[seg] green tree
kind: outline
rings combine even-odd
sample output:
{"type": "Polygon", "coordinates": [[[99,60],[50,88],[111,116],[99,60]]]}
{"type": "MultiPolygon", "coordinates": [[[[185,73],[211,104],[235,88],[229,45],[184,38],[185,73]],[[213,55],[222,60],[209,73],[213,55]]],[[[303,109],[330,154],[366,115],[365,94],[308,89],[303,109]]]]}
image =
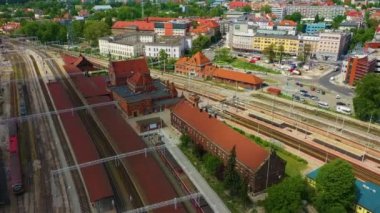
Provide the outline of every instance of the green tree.
{"type": "Polygon", "coordinates": [[[215,51],[215,59],[213,60],[220,62],[225,62],[229,63],[233,62],[234,58],[231,54],[231,52],[229,48],[220,48],[215,51]]]}
{"type": "Polygon", "coordinates": [[[260,9],[261,12],[266,14],[270,14],[272,11],[272,10],[271,6],[266,4],[267,5],[262,6],[260,9]]]}
{"type": "Polygon", "coordinates": [[[235,168],[236,164],[236,147],[234,146],[231,151],[229,157],[225,170],[224,177],[224,186],[230,190],[231,195],[237,195],[240,189],[241,185],[241,181],[240,177],[235,168]]]}
{"type": "Polygon", "coordinates": [[[289,177],[285,178],[282,182],[269,188],[268,192],[268,196],[265,201],[264,204],[266,211],[270,213],[273,212],[291,213],[296,212],[300,212],[302,205],[302,200],[305,196],[306,192],[306,185],[304,181],[301,176],[297,176],[293,177],[289,177]]]}
{"type": "Polygon", "coordinates": [[[287,20],[291,20],[296,22],[299,23],[301,22],[302,16],[300,12],[296,12],[290,15],[286,15],[285,18],[287,20]]]}
{"type": "Polygon", "coordinates": [[[72,29],[73,37],[74,41],[79,41],[79,38],[83,38],[84,25],[84,21],[80,21],[76,20],[72,22],[72,29]]]}
{"type": "Polygon", "coordinates": [[[309,44],[304,44],[302,49],[298,56],[298,58],[301,62],[306,63],[311,53],[311,45],[309,44]]]}
{"type": "Polygon", "coordinates": [[[191,138],[187,135],[185,134],[183,134],[180,136],[181,146],[186,147],[188,147],[191,142],[191,138]]]}
{"type": "Polygon", "coordinates": [[[211,40],[209,36],[205,36],[201,35],[197,37],[193,42],[192,47],[192,52],[191,50],[192,54],[193,54],[202,50],[203,49],[204,49],[210,46],[211,44],[211,40]]]}
{"type": "Polygon", "coordinates": [[[159,55],[158,58],[160,62],[161,66],[162,64],[161,69],[163,68],[165,70],[167,65],[169,56],[166,52],[166,51],[162,49],[159,51],[159,55]]]}
{"type": "Polygon", "coordinates": [[[353,102],[356,117],[360,119],[365,121],[369,121],[372,115],[372,121],[380,121],[380,75],[375,74],[371,73],[372,74],[367,74],[364,78],[357,82],[355,92],[355,96],[353,102]]]}
{"type": "Polygon", "coordinates": [[[90,21],[86,21],[85,25],[84,26],[84,32],[83,30],[84,37],[92,46],[96,46],[98,43],[98,39],[101,37],[108,35],[112,34],[111,33],[110,29],[106,23],[102,21],[96,21],[92,20],[90,21]]]}
{"type": "Polygon", "coordinates": [[[282,45],[280,45],[277,50],[277,51],[279,55],[279,62],[281,63],[283,58],[284,50],[284,46],[282,45]]]}
{"type": "Polygon", "coordinates": [[[335,17],[334,18],[332,24],[332,28],[334,29],[338,29],[340,25],[346,18],[345,16],[339,15],[335,17]]]}
{"type": "Polygon", "coordinates": [[[339,159],[330,162],[321,167],[316,179],[316,202],[315,202],[317,209],[321,212],[333,212],[334,209],[341,209],[342,207],[347,211],[352,211],[353,204],[356,198],[355,183],[355,178],[352,169],[351,165],[344,161],[339,159]]]}
{"type": "Polygon", "coordinates": [[[105,17],[105,23],[110,27],[112,27],[113,23],[112,16],[108,15],[105,17]]]}
{"type": "Polygon", "coordinates": [[[252,12],[252,10],[251,6],[247,5],[245,6],[241,9],[243,12],[247,12],[248,13],[252,12]]]}
{"type": "Polygon", "coordinates": [[[204,155],[203,158],[204,165],[207,171],[211,174],[216,176],[216,173],[218,169],[223,163],[219,158],[208,153],[204,155]]]}
{"type": "Polygon", "coordinates": [[[320,19],[319,14],[315,14],[317,15],[314,17],[314,23],[319,23],[320,21],[320,19]]]}
{"type": "Polygon", "coordinates": [[[211,17],[219,17],[223,15],[224,14],[224,10],[221,6],[217,6],[211,9],[209,14],[210,14],[211,17]]]}
{"type": "Polygon", "coordinates": [[[274,45],[272,44],[270,45],[265,48],[264,47],[263,53],[268,59],[270,63],[273,63],[274,61],[275,56],[274,45]]]}

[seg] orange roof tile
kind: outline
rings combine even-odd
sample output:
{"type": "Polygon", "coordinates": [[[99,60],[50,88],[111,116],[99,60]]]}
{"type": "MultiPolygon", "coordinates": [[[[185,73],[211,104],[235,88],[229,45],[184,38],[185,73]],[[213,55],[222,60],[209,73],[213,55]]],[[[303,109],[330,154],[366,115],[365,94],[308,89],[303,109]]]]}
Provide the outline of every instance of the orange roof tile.
{"type": "Polygon", "coordinates": [[[135,27],[139,30],[144,31],[154,31],[154,22],[142,21],[118,21],[113,24],[112,29],[123,29],[129,27],[135,27]]]}
{"type": "Polygon", "coordinates": [[[249,6],[249,3],[245,2],[237,1],[232,1],[234,2],[230,2],[229,7],[229,8],[233,9],[240,8],[245,6],[249,6]]]}
{"type": "Polygon", "coordinates": [[[176,105],[172,108],[172,112],[191,126],[208,139],[213,143],[217,145],[226,152],[229,153],[234,145],[236,148],[236,152],[237,160],[248,167],[254,170],[258,169],[265,161],[269,157],[269,153],[258,145],[250,141],[249,139],[235,131],[223,123],[218,120],[214,118],[209,118],[208,113],[204,112],[200,112],[198,108],[193,106],[190,102],[183,100],[176,105]]]}
{"type": "Polygon", "coordinates": [[[149,69],[146,61],[145,58],[139,58],[135,59],[131,59],[123,61],[115,61],[111,62],[110,66],[112,66],[115,73],[116,77],[128,77],[134,75],[132,74],[138,72],[145,73],[149,73],[149,69]]]}
{"type": "Polygon", "coordinates": [[[234,71],[218,68],[213,71],[212,76],[214,77],[231,80],[244,83],[255,85],[262,84],[263,82],[263,80],[255,75],[234,71]]]}
{"type": "Polygon", "coordinates": [[[279,24],[279,26],[297,26],[297,22],[295,22],[291,20],[282,20],[279,24]]]}

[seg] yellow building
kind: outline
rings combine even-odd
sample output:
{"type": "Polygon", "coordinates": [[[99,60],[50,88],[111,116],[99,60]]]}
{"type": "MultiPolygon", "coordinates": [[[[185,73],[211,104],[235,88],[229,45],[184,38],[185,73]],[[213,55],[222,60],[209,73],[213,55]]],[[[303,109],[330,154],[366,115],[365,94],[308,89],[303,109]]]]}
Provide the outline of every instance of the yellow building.
{"type": "Polygon", "coordinates": [[[273,44],[275,52],[277,52],[282,45],[284,48],[284,53],[287,54],[294,55],[298,55],[299,45],[299,41],[297,36],[283,35],[271,35],[259,33],[257,33],[254,38],[253,41],[253,49],[256,51],[262,52],[264,49],[273,44]]]}
{"type": "MultiPolygon", "coordinates": [[[[357,194],[355,208],[355,212],[358,213],[380,213],[380,186],[370,182],[364,182],[359,180],[355,180],[355,185],[357,194]]],[[[316,187],[316,179],[319,169],[317,169],[313,171],[306,175],[306,179],[309,185],[314,188],[316,187]]]]}

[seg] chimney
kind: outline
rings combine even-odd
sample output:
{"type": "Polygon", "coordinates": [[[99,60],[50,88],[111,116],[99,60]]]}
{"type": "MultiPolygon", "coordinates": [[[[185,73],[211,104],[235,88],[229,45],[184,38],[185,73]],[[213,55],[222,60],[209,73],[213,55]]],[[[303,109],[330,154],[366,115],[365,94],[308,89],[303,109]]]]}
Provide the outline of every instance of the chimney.
{"type": "Polygon", "coordinates": [[[216,114],[215,112],[214,117],[217,118],[217,113],[216,114]]]}
{"type": "Polygon", "coordinates": [[[201,108],[198,110],[201,112],[203,112],[203,109],[201,108]]]}
{"type": "Polygon", "coordinates": [[[208,108],[206,106],[205,108],[205,112],[208,112],[208,108]]]}
{"type": "Polygon", "coordinates": [[[210,114],[207,116],[210,118],[213,116],[210,114]]]}

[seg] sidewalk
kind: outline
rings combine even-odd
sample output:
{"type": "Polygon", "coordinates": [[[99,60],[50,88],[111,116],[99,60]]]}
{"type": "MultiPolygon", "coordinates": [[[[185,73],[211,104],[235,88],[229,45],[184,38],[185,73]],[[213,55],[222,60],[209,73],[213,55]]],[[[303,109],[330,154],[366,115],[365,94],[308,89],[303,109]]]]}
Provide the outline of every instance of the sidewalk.
{"type": "Polygon", "coordinates": [[[187,175],[203,196],[210,206],[214,212],[221,213],[226,213],[230,212],[230,211],[221,199],[209,185],[205,179],[201,176],[197,170],[182,152],[177,146],[180,142],[179,138],[180,134],[170,127],[164,127],[161,132],[164,137],[163,140],[166,144],[168,150],[187,175]]]}

